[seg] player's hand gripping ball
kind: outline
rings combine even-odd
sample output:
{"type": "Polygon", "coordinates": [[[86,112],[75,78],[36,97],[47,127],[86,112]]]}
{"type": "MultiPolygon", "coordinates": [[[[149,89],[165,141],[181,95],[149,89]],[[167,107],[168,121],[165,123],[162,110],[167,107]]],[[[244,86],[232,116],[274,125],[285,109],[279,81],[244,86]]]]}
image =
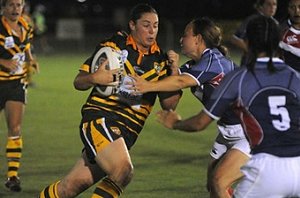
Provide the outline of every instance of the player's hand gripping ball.
{"type": "Polygon", "coordinates": [[[128,52],[125,50],[119,51],[114,49],[110,47],[102,47],[95,55],[92,61],[91,69],[93,73],[98,70],[99,66],[103,62],[108,59],[108,63],[105,67],[105,69],[109,70],[116,69],[120,69],[118,73],[114,78],[114,82],[106,86],[107,85],[96,85],[95,88],[99,94],[103,97],[107,97],[113,94],[117,94],[119,91],[120,85],[122,81],[123,75],[124,64],[127,59],[128,52]]]}

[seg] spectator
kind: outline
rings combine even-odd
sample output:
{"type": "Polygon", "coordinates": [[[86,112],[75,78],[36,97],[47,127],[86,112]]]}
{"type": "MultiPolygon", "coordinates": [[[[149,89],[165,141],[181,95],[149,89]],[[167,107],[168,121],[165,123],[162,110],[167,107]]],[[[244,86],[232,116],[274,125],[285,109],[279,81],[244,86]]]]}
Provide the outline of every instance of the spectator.
{"type": "Polygon", "coordinates": [[[40,4],[39,4],[37,5],[36,5],[34,10],[32,14],[32,18],[34,22],[34,26],[35,44],[36,50],[43,53],[47,53],[51,51],[51,47],[49,46],[47,32],[47,27],[45,14],[46,12],[46,8],[44,5],[40,4]]]}

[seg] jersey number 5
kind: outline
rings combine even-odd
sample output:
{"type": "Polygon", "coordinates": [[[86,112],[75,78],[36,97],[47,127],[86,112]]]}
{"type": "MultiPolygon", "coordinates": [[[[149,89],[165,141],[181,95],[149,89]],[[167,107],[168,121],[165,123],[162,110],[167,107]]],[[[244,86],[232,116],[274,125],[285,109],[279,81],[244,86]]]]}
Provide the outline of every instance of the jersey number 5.
{"type": "Polygon", "coordinates": [[[284,96],[269,96],[268,98],[268,102],[270,109],[270,114],[273,115],[279,116],[282,118],[272,120],[272,123],[274,127],[275,128],[279,131],[285,131],[289,129],[290,127],[290,118],[288,110],[285,108],[286,102],[286,97],[284,96]]]}

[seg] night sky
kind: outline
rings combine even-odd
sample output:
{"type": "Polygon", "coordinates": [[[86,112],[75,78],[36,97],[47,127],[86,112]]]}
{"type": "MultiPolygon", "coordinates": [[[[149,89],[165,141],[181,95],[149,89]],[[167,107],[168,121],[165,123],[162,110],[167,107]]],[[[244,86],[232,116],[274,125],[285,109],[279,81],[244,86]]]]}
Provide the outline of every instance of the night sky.
{"type": "MultiPolygon", "coordinates": [[[[237,19],[244,18],[253,12],[253,2],[256,0],[183,0],[185,1],[173,0],[84,0],[35,0],[27,0],[31,5],[32,9],[36,4],[41,3],[47,7],[47,13],[48,17],[82,17],[86,18],[91,17],[110,17],[113,9],[120,7],[124,7],[128,9],[140,2],[149,3],[158,10],[160,17],[175,18],[193,18],[201,16],[207,16],[218,19],[237,19]]],[[[283,18],[286,14],[286,0],[278,0],[278,11],[276,15],[277,19],[283,18]]]]}
{"type": "MultiPolygon", "coordinates": [[[[128,13],[131,8],[138,3],[147,3],[153,6],[158,11],[161,24],[172,24],[173,32],[176,32],[173,39],[179,38],[183,29],[187,22],[194,18],[205,16],[218,20],[233,20],[235,21],[242,20],[254,12],[253,4],[257,0],[186,0],[182,1],[176,0],[29,0],[26,1],[30,3],[31,11],[32,12],[35,6],[40,3],[46,6],[46,18],[48,29],[48,33],[54,35],[57,31],[57,26],[59,19],[65,19],[72,18],[83,20],[84,22],[85,33],[101,35],[104,37],[117,30],[126,30],[128,22],[128,13]],[[126,10],[121,29],[119,25],[114,25],[116,13],[118,13],[117,9],[121,9],[126,10]]],[[[278,0],[278,9],[275,18],[280,21],[287,16],[286,11],[286,4],[287,0],[278,0]]],[[[163,32],[167,32],[163,28],[167,26],[160,25],[160,29],[163,32]]],[[[232,30],[224,29],[224,32],[229,32],[232,30]]],[[[229,36],[225,34],[224,39],[225,39],[229,36]]],[[[160,40],[166,39],[165,37],[160,40]]]]}

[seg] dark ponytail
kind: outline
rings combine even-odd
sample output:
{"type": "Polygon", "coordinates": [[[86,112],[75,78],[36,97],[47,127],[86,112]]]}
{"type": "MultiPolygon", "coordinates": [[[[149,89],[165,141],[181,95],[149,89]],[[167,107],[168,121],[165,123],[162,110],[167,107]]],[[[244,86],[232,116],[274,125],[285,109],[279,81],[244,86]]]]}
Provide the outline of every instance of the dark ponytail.
{"type": "Polygon", "coordinates": [[[279,35],[279,31],[277,23],[271,17],[258,16],[250,21],[247,26],[246,33],[248,44],[248,54],[246,67],[253,72],[255,64],[257,58],[260,53],[265,53],[268,58],[269,56],[268,67],[269,72],[275,72],[276,70],[273,64],[272,58],[278,53],[278,46],[280,39],[279,35]]]}
{"type": "Polygon", "coordinates": [[[202,34],[201,35],[205,43],[208,48],[216,48],[225,56],[229,55],[228,54],[228,50],[225,46],[221,44],[222,39],[222,35],[221,28],[216,25],[213,21],[206,17],[202,17],[204,18],[196,19],[192,20],[191,23],[193,26],[193,31],[194,35],[202,34]]]}

